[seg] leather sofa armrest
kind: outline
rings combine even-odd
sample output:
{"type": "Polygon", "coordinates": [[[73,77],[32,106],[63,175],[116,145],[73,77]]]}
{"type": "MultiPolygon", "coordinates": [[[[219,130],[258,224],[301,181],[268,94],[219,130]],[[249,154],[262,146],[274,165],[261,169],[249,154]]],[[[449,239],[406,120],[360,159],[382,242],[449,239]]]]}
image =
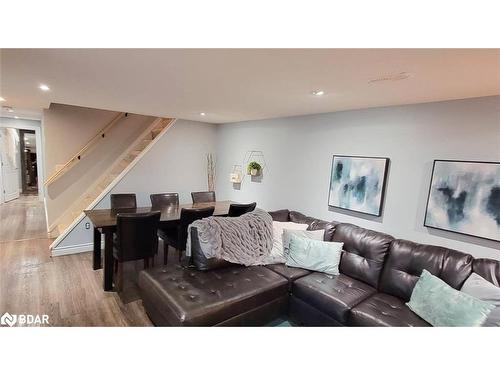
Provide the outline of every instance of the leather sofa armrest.
{"type": "Polygon", "coordinates": [[[191,256],[193,264],[197,270],[202,271],[206,271],[229,266],[233,265],[233,264],[222,259],[213,258],[207,259],[203,253],[201,247],[199,240],[197,228],[191,226],[191,256]]]}

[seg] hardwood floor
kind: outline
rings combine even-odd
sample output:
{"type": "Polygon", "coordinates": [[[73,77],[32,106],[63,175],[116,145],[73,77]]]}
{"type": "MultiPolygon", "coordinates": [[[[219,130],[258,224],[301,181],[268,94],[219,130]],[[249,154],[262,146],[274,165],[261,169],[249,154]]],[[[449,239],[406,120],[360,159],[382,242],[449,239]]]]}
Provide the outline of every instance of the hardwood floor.
{"type": "Polygon", "coordinates": [[[37,195],[24,196],[4,204],[0,205],[0,242],[26,239],[47,238],[47,231],[45,219],[45,214],[43,202],[39,200],[37,195]]]}
{"type": "Polygon", "coordinates": [[[47,238],[43,204],[34,196],[22,197],[17,200],[0,205],[0,316],[5,312],[13,314],[48,314],[50,326],[152,326],[145,312],[140,299],[125,295],[125,304],[117,293],[103,291],[103,279],[102,270],[94,271],[92,267],[92,257],[91,252],[57,257],[51,257],[49,251],[51,240],[47,238]]]}

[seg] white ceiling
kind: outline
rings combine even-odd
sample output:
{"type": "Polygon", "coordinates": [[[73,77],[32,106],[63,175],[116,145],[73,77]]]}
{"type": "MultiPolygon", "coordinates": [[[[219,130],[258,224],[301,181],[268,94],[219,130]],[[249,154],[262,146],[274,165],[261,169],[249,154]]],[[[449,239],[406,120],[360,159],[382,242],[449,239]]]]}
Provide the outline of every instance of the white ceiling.
{"type": "Polygon", "coordinates": [[[165,116],[218,123],[383,106],[427,102],[500,94],[500,49],[239,49],[2,49],[0,59],[0,95],[7,100],[1,105],[10,105],[16,110],[38,111],[53,102],[150,115],[165,116]],[[410,73],[410,77],[404,80],[369,83],[372,79],[402,72],[410,73]],[[320,88],[327,93],[321,97],[314,97],[309,92],[320,88]],[[37,88],[41,82],[50,85],[51,91],[43,92],[37,88]],[[199,112],[206,112],[206,116],[200,116],[199,112]]]}

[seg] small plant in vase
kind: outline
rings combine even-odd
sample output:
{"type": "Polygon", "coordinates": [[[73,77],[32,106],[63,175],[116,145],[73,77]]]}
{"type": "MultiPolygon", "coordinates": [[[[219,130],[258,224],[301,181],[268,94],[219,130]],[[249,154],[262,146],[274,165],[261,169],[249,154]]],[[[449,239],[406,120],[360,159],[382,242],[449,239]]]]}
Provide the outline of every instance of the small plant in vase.
{"type": "Polygon", "coordinates": [[[260,164],[255,161],[253,161],[248,164],[247,169],[248,174],[253,175],[251,176],[256,176],[260,174],[262,168],[260,164]]]}

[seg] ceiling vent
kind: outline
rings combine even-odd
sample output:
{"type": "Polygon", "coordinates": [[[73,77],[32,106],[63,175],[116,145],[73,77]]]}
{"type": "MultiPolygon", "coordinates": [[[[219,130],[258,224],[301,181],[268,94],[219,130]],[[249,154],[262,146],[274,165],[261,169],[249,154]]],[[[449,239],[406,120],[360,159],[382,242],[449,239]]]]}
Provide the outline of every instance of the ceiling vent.
{"type": "Polygon", "coordinates": [[[9,106],[2,106],[2,110],[9,112],[13,112],[13,108],[9,106]]]}
{"type": "Polygon", "coordinates": [[[368,83],[380,83],[394,81],[398,81],[406,79],[410,77],[410,74],[406,72],[401,72],[399,73],[386,75],[375,78],[368,81],[368,83]]]}

